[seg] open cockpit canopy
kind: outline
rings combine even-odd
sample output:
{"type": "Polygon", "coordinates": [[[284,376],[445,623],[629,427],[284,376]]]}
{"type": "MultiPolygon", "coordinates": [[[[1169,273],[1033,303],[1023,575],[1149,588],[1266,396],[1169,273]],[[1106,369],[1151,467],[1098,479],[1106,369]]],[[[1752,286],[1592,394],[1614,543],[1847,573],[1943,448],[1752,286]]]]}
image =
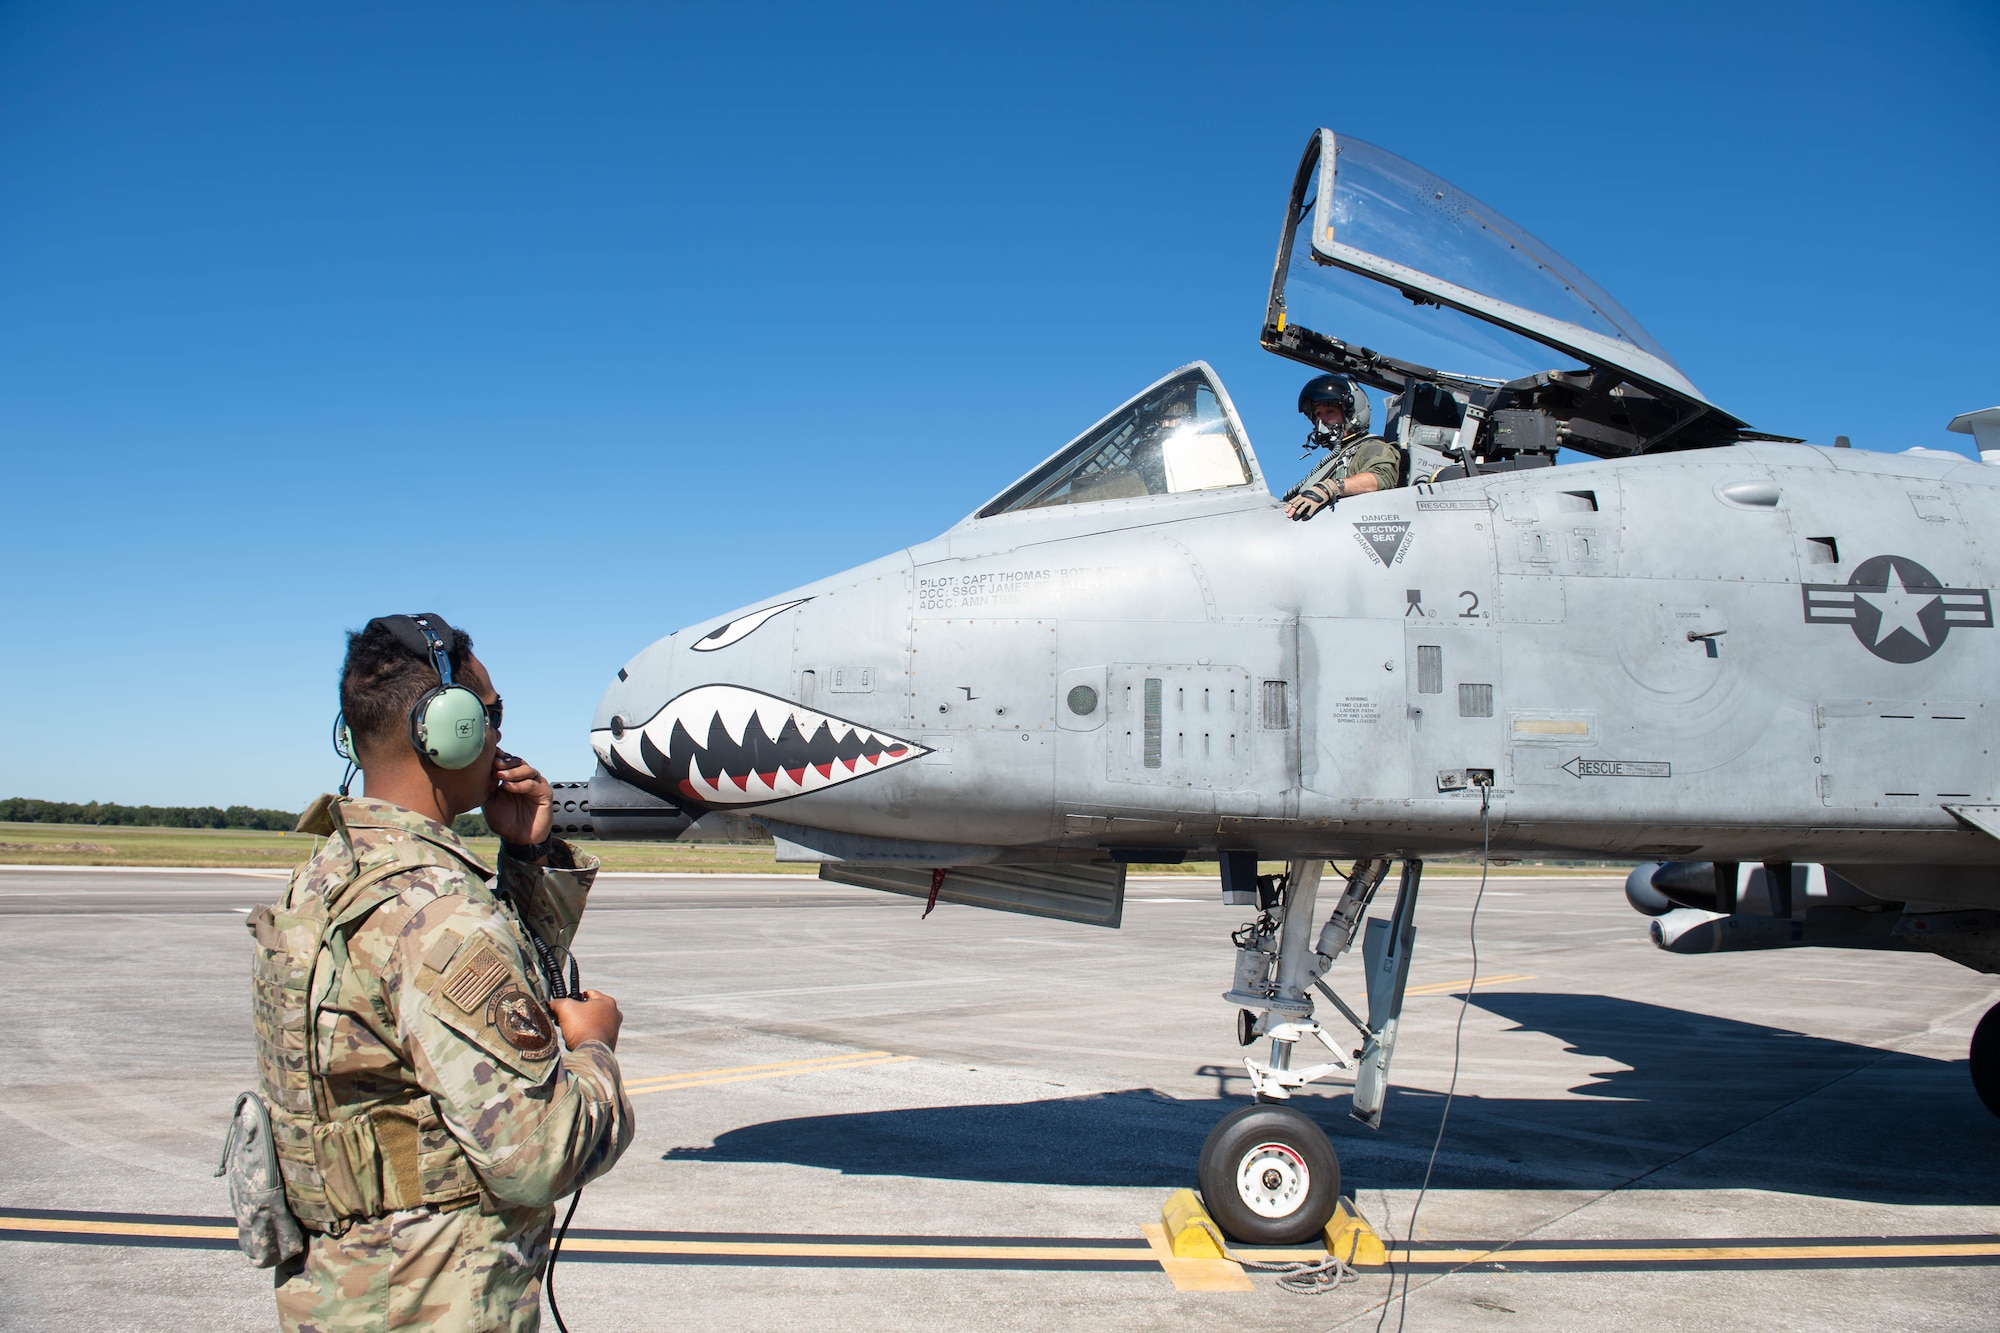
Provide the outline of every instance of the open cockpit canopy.
{"type": "Polygon", "coordinates": [[[1443,430],[1477,458],[1499,458],[1566,447],[1601,456],[1703,446],[1761,437],[1707,401],[1660,344],[1606,292],[1543,242],[1450,183],[1374,145],[1321,129],[1307,145],[1288,203],[1261,342],[1271,351],[1322,369],[1345,373],[1424,408],[1419,419],[1443,430]]]}

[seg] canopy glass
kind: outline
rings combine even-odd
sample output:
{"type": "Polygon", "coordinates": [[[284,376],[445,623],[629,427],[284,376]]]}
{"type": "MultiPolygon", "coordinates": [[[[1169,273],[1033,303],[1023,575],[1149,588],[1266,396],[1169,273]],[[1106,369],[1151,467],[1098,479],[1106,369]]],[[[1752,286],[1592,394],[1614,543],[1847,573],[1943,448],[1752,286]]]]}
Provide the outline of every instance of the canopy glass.
{"type": "Polygon", "coordinates": [[[1267,333],[1294,325],[1350,346],[1368,347],[1470,380],[1504,381],[1582,360],[1698,405],[1707,402],[1652,334],[1590,278],[1525,229],[1436,175],[1369,143],[1322,129],[1308,146],[1293,191],[1271,295],[1267,333]]]}

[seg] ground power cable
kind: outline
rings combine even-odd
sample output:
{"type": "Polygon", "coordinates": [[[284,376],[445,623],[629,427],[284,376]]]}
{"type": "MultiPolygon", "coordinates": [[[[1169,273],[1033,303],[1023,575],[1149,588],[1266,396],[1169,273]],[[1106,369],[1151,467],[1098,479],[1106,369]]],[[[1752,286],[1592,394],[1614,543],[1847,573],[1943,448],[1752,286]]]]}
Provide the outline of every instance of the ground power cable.
{"type": "MultiPolygon", "coordinates": [[[[1820,1084],[1805,1090],[1743,1123],[1728,1129],[1701,1143],[1686,1149],[1607,1190],[1601,1191],[1546,1220],[1522,1235],[1483,1251],[1478,1258],[1455,1265],[1437,1276],[1438,1280],[1458,1274],[1474,1264],[1488,1263],[1508,1253],[1515,1245],[1533,1238],[1677,1165],[1765,1122],[1843,1082],[1869,1072],[1896,1055],[1908,1052],[1893,1049],[1883,1051],[1875,1058],[1838,1074],[1820,1084]]],[[[1932,1023],[1921,1032],[1899,1039],[1906,1042],[1938,1030],[1949,1020],[1932,1023]]],[[[1980,1001],[1965,1007],[1953,1015],[1978,1008],[1986,1002],[1980,1001]]]]}
{"type": "Polygon", "coordinates": [[[1397,1333],[1402,1333],[1406,1318],[1414,1240],[1418,1215],[1427,1194],[1454,1100],[1461,1064],[1463,1026],[1479,976],[1477,924],[1490,869],[1490,783],[1481,783],[1482,856],[1480,880],[1468,926],[1472,975],[1462,999],[1454,1030],[1452,1070],[1438,1128],[1420,1189],[1412,1208],[1407,1227],[1400,1295],[1396,1294],[1397,1275],[1392,1268],[1390,1282],[1391,1294],[1384,1302],[1376,1327],[1377,1333],[1382,1329],[1391,1303],[1398,1306],[1397,1333]]]}
{"type": "MultiPolygon", "coordinates": [[[[1442,1278],[1454,1275],[1475,1263],[1488,1263],[1510,1251],[1517,1244],[1532,1239],[1582,1212],[1634,1187],[1663,1172],[1765,1122],[1843,1082],[1874,1069],[1902,1051],[1885,1050],[1874,1059],[1843,1072],[1814,1087],[1805,1090],[1744,1123],[1728,1129],[1700,1144],[1682,1151],[1609,1189],[1600,1192],[1552,1217],[1520,1236],[1485,1251],[1477,1258],[1455,1266],[1438,1276],[1442,1278]]],[[[1939,1025],[1934,1024],[1916,1036],[1926,1035],[1939,1025]]]]}

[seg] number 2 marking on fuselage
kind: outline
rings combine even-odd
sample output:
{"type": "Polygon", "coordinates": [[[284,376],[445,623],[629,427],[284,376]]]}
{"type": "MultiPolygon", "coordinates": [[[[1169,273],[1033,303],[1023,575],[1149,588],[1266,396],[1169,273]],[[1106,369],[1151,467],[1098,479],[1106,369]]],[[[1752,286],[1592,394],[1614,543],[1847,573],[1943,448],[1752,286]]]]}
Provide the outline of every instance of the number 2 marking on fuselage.
{"type": "Polygon", "coordinates": [[[1457,595],[1462,598],[1470,599],[1470,604],[1464,611],[1460,612],[1457,618],[1480,618],[1479,607],[1479,600],[1475,592],[1468,590],[1463,590],[1457,595]]]}

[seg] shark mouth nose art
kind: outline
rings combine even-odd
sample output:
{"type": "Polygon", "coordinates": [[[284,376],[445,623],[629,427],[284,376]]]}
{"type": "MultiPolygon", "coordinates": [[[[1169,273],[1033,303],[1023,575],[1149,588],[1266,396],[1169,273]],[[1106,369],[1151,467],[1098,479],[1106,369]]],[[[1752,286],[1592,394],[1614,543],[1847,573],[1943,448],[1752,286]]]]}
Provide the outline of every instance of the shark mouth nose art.
{"type": "Polygon", "coordinates": [[[731,685],[710,683],[675,696],[645,723],[633,727],[614,717],[612,727],[593,730],[591,740],[598,757],[616,777],[676,803],[712,807],[737,807],[768,803],[822,790],[895,766],[930,752],[928,747],[758,691],[731,685]]]}

